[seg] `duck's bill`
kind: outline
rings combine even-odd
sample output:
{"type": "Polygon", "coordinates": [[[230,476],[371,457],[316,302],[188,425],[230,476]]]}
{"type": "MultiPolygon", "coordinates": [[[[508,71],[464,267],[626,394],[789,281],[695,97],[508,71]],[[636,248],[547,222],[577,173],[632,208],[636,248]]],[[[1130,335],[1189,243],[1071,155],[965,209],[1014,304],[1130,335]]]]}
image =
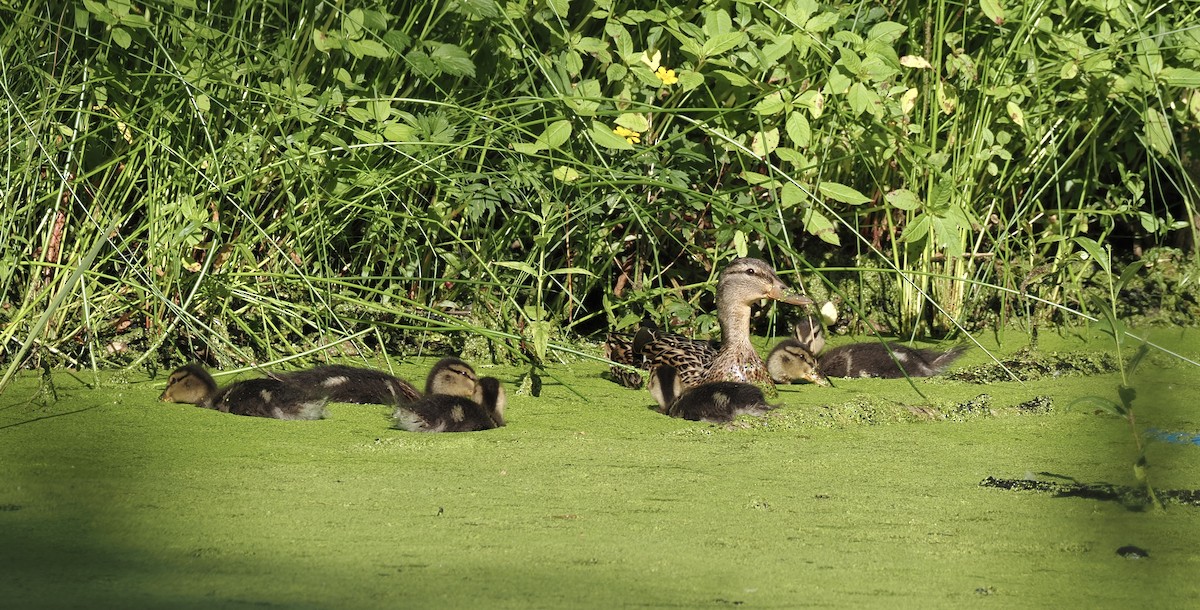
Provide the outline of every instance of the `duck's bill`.
{"type": "Polygon", "coordinates": [[[812,372],[804,376],[803,379],[813,384],[824,387],[832,387],[831,381],[824,375],[817,371],[812,371],[812,372]]]}
{"type": "Polygon", "coordinates": [[[780,287],[776,286],[771,290],[770,298],[779,301],[795,305],[810,305],[814,303],[812,299],[795,291],[788,287],[780,287]]]}

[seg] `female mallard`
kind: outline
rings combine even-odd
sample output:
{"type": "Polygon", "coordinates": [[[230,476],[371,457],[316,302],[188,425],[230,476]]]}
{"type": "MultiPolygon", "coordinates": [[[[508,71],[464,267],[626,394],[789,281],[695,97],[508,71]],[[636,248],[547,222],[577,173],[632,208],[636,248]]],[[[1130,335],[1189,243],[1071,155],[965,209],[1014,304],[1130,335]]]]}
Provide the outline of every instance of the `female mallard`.
{"type": "Polygon", "coordinates": [[[939,374],[966,351],[967,346],[961,345],[946,351],[913,348],[896,343],[866,342],[836,347],[824,353],[825,339],[820,326],[806,318],[794,326],[794,338],[783,341],[774,348],[768,357],[768,369],[775,382],[783,383],[804,380],[825,385],[816,378],[833,377],[875,377],[882,378],[927,377],[939,374]]]}
{"type": "Polygon", "coordinates": [[[746,383],[732,382],[708,382],[685,390],[676,369],[670,365],[661,365],[652,371],[648,384],[649,391],[661,407],[659,411],[670,416],[696,421],[703,421],[711,423],[726,423],[743,414],[760,416],[777,407],[766,403],[763,393],[758,387],[746,383]]]}
{"type": "Polygon", "coordinates": [[[326,365],[302,371],[270,375],[274,378],[297,385],[316,389],[327,395],[329,400],[334,402],[398,406],[410,403],[420,398],[421,394],[415,386],[407,381],[377,370],[338,365],[326,365]]]}
{"type": "Polygon", "coordinates": [[[251,379],[233,383],[220,389],[209,373],[198,364],[189,364],[176,370],[170,375],[166,389],[160,396],[161,401],[194,404],[201,407],[239,415],[265,417],[287,420],[311,420],[325,418],[326,397],[304,386],[270,378],[251,379]]]}
{"type": "Polygon", "coordinates": [[[676,370],[684,389],[710,382],[730,381],[758,385],[770,397],[777,393],[763,361],[750,342],[750,318],[752,305],[763,299],[770,299],[798,305],[812,304],[811,299],[793,292],[765,261],[752,258],[740,258],[731,262],[721,274],[717,287],[717,313],[722,332],[722,343],[716,351],[709,344],[647,328],[641,329],[633,342],[631,351],[644,358],[645,366],[652,371],[661,365],[672,365],[676,370]]]}
{"type": "Polygon", "coordinates": [[[397,407],[394,414],[395,426],[400,429],[416,432],[461,432],[487,430],[504,426],[505,422],[503,414],[506,406],[505,392],[497,379],[490,377],[476,379],[474,370],[462,360],[455,358],[446,358],[436,363],[427,378],[426,395],[413,403],[397,407]]]}

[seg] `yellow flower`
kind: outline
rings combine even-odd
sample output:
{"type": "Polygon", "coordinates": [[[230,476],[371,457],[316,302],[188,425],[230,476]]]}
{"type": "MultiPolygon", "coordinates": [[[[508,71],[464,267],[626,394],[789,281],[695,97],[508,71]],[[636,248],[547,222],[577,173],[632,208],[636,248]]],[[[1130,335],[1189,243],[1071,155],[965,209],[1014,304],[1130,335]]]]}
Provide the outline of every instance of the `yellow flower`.
{"type": "Polygon", "coordinates": [[[612,131],[619,136],[625,138],[629,144],[635,144],[640,143],[640,133],[626,128],[622,126],[618,126],[612,131]]]}
{"type": "Polygon", "coordinates": [[[668,86],[677,83],[679,79],[677,78],[676,73],[673,69],[669,69],[660,66],[655,74],[662,82],[664,86],[668,86]]]}

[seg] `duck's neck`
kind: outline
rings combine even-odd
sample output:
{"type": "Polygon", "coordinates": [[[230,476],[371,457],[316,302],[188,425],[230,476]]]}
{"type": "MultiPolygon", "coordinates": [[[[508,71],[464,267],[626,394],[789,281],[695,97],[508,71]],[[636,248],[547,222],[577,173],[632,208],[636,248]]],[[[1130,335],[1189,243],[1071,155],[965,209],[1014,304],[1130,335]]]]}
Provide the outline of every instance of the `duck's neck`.
{"type": "Polygon", "coordinates": [[[718,304],[718,318],[722,331],[722,350],[737,349],[751,347],[750,336],[750,320],[751,308],[748,304],[723,302],[718,304]]]}

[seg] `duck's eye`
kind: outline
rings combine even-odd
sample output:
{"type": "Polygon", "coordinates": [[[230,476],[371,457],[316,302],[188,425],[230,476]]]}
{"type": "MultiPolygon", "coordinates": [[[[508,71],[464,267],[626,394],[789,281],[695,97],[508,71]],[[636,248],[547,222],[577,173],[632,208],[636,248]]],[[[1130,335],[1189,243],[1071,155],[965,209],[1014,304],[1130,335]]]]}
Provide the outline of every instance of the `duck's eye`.
{"type": "Polygon", "coordinates": [[[752,268],[747,268],[745,272],[749,275],[754,276],[752,275],[757,275],[757,273],[756,269],[752,268]]]}

